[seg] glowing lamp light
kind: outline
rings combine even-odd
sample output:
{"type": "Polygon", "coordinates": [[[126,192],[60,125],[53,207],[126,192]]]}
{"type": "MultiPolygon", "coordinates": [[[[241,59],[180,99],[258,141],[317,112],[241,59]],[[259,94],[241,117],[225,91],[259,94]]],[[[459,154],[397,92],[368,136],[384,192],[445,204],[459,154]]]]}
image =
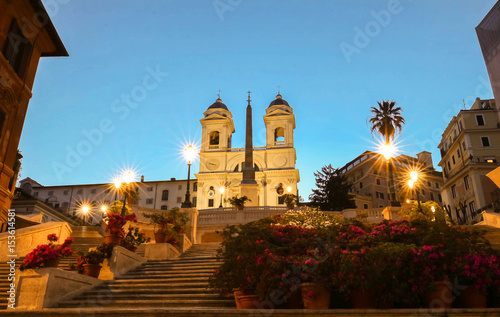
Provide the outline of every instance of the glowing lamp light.
{"type": "Polygon", "coordinates": [[[293,190],[292,189],[289,185],[287,188],[288,193],[289,193],[293,190]]]}
{"type": "Polygon", "coordinates": [[[87,206],[83,206],[82,208],[82,212],[85,214],[87,214],[88,210],[89,212],[89,207],[87,206]]]}
{"type": "Polygon", "coordinates": [[[185,149],[184,153],[185,159],[190,163],[195,160],[196,154],[196,149],[191,145],[190,145],[185,149]]]}
{"type": "Polygon", "coordinates": [[[410,189],[412,189],[414,185],[414,182],[411,180],[408,181],[408,187],[409,185],[410,189]]]}
{"type": "Polygon", "coordinates": [[[123,176],[123,180],[125,183],[129,184],[134,181],[134,176],[132,172],[130,171],[126,171],[123,176]]]}
{"type": "Polygon", "coordinates": [[[417,182],[418,178],[418,176],[419,176],[417,171],[413,171],[410,173],[410,177],[411,179],[414,183],[417,182]]]}
{"type": "Polygon", "coordinates": [[[107,209],[107,207],[108,206],[105,205],[101,206],[101,211],[104,213],[106,213],[107,209]]]}
{"type": "Polygon", "coordinates": [[[384,159],[388,160],[393,156],[394,152],[394,147],[390,144],[384,144],[381,149],[381,154],[386,158],[384,159]]]}
{"type": "Polygon", "coordinates": [[[406,203],[409,204],[410,202],[409,198],[408,200],[407,198],[406,203]]]}
{"type": "Polygon", "coordinates": [[[220,193],[223,194],[225,190],[225,188],[223,187],[220,188],[220,193]]]}
{"type": "Polygon", "coordinates": [[[119,179],[115,179],[114,184],[115,188],[118,189],[119,189],[121,185],[121,181],[119,179]]]}
{"type": "Polygon", "coordinates": [[[431,209],[434,214],[435,212],[435,207],[433,206],[432,205],[431,209]]]}

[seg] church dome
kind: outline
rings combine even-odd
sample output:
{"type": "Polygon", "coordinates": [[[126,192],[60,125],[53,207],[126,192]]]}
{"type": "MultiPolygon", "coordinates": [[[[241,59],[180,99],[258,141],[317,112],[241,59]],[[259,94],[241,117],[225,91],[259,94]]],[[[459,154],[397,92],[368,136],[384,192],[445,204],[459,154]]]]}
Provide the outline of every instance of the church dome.
{"type": "Polygon", "coordinates": [[[281,98],[283,97],[278,93],[275,100],[270,103],[269,107],[277,105],[284,105],[290,107],[287,101],[281,98]]]}
{"type": "Polygon", "coordinates": [[[210,109],[221,109],[228,110],[227,106],[224,104],[220,98],[218,98],[212,105],[207,108],[210,109]]]}

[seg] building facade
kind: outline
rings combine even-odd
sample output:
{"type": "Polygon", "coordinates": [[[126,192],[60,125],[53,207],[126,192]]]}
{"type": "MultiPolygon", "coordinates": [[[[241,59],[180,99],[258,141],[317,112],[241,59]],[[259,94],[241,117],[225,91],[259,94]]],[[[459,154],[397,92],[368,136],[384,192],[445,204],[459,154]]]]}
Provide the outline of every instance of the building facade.
{"type": "Polygon", "coordinates": [[[470,223],[475,220],[479,213],[479,210],[493,202],[498,187],[485,175],[499,166],[500,154],[500,129],[499,111],[496,106],[495,100],[480,100],[478,97],[469,110],[461,110],[450,122],[442,135],[441,141],[438,146],[442,158],[439,164],[443,170],[444,183],[442,191],[445,206],[459,224],[470,223]]]}
{"type": "MultiPolygon", "coordinates": [[[[67,215],[82,217],[82,205],[88,205],[90,209],[89,213],[86,217],[88,222],[93,223],[98,223],[101,221],[103,214],[101,210],[102,206],[110,207],[116,199],[122,201],[121,195],[115,189],[114,184],[90,184],[74,185],[52,186],[43,186],[30,178],[27,178],[20,181],[20,189],[25,193],[43,202],[49,206],[67,215]]],[[[180,207],[185,198],[187,184],[187,180],[177,180],[173,178],[168,181],[143,181],[132,184],[139,193],[139,200],[133,202],[135,205],[153,209],[167,210],[176,207],[180,207]]],[[[195,180],[190,182],[191,192],[191,201],[196,208],[197,202],[198,182],[195,180]]]]}
{"type": "Polygon", "coordinates": [[[493,92],[496,103],[500,105],[500,2],[497,2],[476,28],[476,31],[486,66],[493,92]]]}
{"type": "Polygon", "coordinates": [[[366,151],[341,168],[341,173],[345,175],[349,183],[352,184],[351,193],[353,194],[357,209],[382,209],[388,206],[391,201],[390,192],[394,195],[393,200],[403,203],[409,200],[417,199],[417,190],[418,192],[418,199],[425,202],[430,200],[441,204],[442,202],[440,191],[443,184],[442,174],[434,169],[432,159],[431,153],[424,151],[417,154],[417,158],[402,154],[390,160],[390,164],[392,164],[392,183],[388,171],[388,163],[384,156],[378,153],[370,151],[366,151]],[[410,171],[419,171],[419,178],[415,184],[413,190],[408,187],[408,183],[410,171]],[[393,188],[391,191],[389,185],[393,188]]]}
{"type": "Polygon", "coordinates": [[[37,68],[40,57],[61,56],[68,56],[67,52],[58,35],[43,5],[40,0],[22,0],[16,1],[0,0],[0,141],[0,222],[6,221],[6,213],[11,204],[15,188],[20,157],[18,153],[18,147],[30,98],[37,68]]]}
{"type": "MultiPolygon", "coordinates": [[[[204,113],[204,117],[200,120],[202,127],[202,139],[200,153],[200,164],[199,171],[196,175],[198,182],[198,209],[207,209],[223,207],[230,207],[227,198],[237,195],[241,195],[240,185],[242,181],[245,158],[245,148],[232,148],[232,135],[235,131],[232,114],[219,97],[204,113]]],[[[297,195],[297,184],[300,180],[299,171],[295,168],[296,156],[294,145],[295,118],[292,107],[278,94],[275,100],[270,103],[263,118],[266,126],[266,145],[262,147],[253,147],[253,158],[257,188],[257,202],[253,202],[253,206],[277,206],[284,205],[282,198],[283,194],[290,193],[297,195]]]]}

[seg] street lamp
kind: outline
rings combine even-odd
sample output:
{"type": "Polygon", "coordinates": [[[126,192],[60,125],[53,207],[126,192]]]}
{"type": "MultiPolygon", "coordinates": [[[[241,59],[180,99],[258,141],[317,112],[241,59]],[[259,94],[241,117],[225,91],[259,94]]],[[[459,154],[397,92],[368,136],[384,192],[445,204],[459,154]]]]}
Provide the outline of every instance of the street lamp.
{"type": "Polygon", "coordinates": [[[222,202],[223,196],[225,189],[224,187],[220,187],[220,190],[219,188],[221,195],[220,204],[219,208],[223,208],[222,202]]]}
{"type": "Polygon", "coordinates": [[[84,226],[85,225],[86,219],[86,214],[88,213],[89,209],[90,208],[86,205],[83,205],[81,209],[84,215],[83,222],[84,226]]]}
{"type": "Polygon", "coordinates": [[[292,189],[292,187],[290,186],[287,187],[287,192],[290,193],[291,193],[292,189]]]}
{"type": "MultiPolygon", "coordinates": [[[[408,185],[412,191],[413,188],[416,184],[418,180],[418,172],[414,171],[413,170],[410,174],[410,180],[408,180],[408,185]]],[[[422,213],[422,210],[419,197],[419,193],[418,189],[415,189],[417,198],[418,208],[421,213],[422,213]]]]}
{"type": "Polygon", "coordinates": [[[101,206],[101,210],[102,212],[104,217],[108,216],[107,215],[107,208],[109,208],[105,205],[103,205],[101,206]]]}
{"type": "Polygon", "coordinates": [[[191,208],[192,206],[191,202],[190,201],[190,169],[191,165],[195,158],[196,154],[196,149],[191,145],[190,145],[185,149],[184,154],[186,161],[187,159],[188,165],[188,173],[187,184],[187,188],[185,196],[185,201],[182,203],[181,208],[191,208]]]}
{"type": "Polygon", "coordinates": [[[117,194],[120,189],[123,186],[121,185],[125,186],[124,191],[124,196],[123,205],[121,213],[121,215],[125,215],[126,213],[126,202],[128,197],[128,193],[130,189],[130,184],[134,179],[134,175],[132,171],[126,171],[122,174],[121,178],[115,179],[114,184],[116,190],[115,197],[115,201],[117,198],[117,194]]]}

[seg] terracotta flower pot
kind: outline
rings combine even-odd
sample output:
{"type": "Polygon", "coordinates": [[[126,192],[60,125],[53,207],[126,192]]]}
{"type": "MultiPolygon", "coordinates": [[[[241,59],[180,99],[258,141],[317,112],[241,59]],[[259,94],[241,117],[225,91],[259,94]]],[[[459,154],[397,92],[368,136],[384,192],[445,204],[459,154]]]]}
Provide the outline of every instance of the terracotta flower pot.
{"type": "Polygon", "coordinates": [[[447,281],[434,281],[435,288],[432,290],[424,294],[424,306],[430,308],[451,308],[452,304],[453,297],[452,293],[451,284],[447,281]]]}
{"type": "Polygon", "coordinates": [[[59,265],[60,260],[61,258],[59,256],[54,259],[48,260],[44,262],[44,267],[53,267],[57,268],[59,265]]]}
{"type": "Polygon", "coordinates": [[[155,235],[155,239],[156,243],[166,243],[167,239],[167,235],[163,232],[158,232],[153,235],[155,235]]]}
{"type": "Polygon", "coordinates": [[[469,286],[463,290],[461,294],[462,301],[466,308],[486,308],[487,306],[487,297],[473,286],[469,286]]]}
{"type": "Polygon", "coordinates": [[[301,286],[302,300],[306,309],[328,309],[330,302],[330,297],[331,293],[329,289],[321,284],[317,283],[302,283],[301,286]]]}
{"type": "Polygon", "coordinates": [[[289,309],[302,309],[304,308],[304,304],[303,304],[301,291],[302,290],[298,289],[297,290],[291,293],[289,297],[286,298],[286,308],[289,309]]]}
{"type": "Polygon", "coordinates": [[[238,309],[254,309],[258,308],[259,300],[258,296],[256,295],[240,295],[242,296],[238,296],[237,301],[239,301],[240,305],[240,308],[238,309]]]}
{"type": "Polygon", "coordinates": [[[244,295],[241,289],[237,288],[238,289],[233,289],[234,297],[237,309],[242,309],[241,304],[239,300],[239,297],[244,295]]]}
{"type": "Polygon", "coordinates": [[[89,276],[91,277],[98,278],[102,266],[98,264],[84,264],[83,267],[84,268],[83,275],[89,276]]]}
{"type": "Polygon", "coordinates": [[[244,206],[236,206],[237,210],[242,211],[240,210],[244,210],[244,206]]]}
{"type": "Polygon", "coordinates": [[[105,238],[105,243],[108,244],[121,245],[122,237],[119,235],[106,235],[105,238]]]}
{"type": "Polygon", "coordinates": [[[353,308],[358,309],[362,309],[375,308],[376,306],[373,291],[360,288],[356,288],[351,290],[350,296],[350,300],[353,307],[353,308]]]}

